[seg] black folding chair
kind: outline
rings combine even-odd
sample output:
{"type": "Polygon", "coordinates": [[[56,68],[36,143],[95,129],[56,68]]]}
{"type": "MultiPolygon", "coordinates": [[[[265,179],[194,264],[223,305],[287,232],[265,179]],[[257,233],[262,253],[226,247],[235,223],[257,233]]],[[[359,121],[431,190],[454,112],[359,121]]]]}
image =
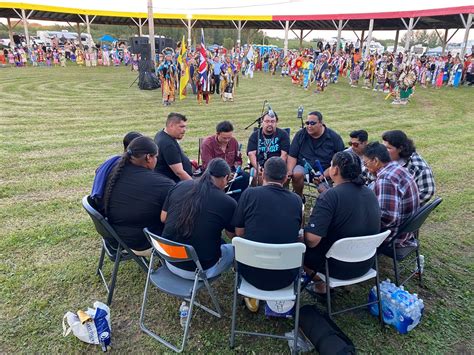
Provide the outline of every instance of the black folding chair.
{"type": "Polygon", "coordinates": [[[412,278],[413,276],[418,275],[420,287],[422,284],[422,277],[419,248],[420,248],[419,230],[432,211],[442,202],[442,198],[438,197],[433,201],[423,206],[400,227],[397,235],[393,239],[389,246],[381,249],[382,254],[392,258],[395,277],[395,284],[398,286],[402,285],[412,278]],[[395,243],[397,236],[405,233],[413,233],[416,240],[416,245],[404,247],[405,248],[396,248],[395,243]],[[400,282],[400,275],[402,271],[410,267],[415,260],[417,266],[403,282],[400,282]],[[415,252],[416,256],[413,258],[402,267],[399,264],[415,252]]]}
{"type": "Polygon", "coordinates": [[[82,198],[82,205],[91,218],[95,226],[96,231],[102,236],[102,247],[97,272],[105,286],[108,295],[106,304],[111,305],[115,286],[120,262],[128,260],[134,260],[141,268],[146,273],[148,273],[148,261],[145,257],[136,255],[122,240],[104,216],[98,212],[93,200],[88,194],[82,198]],[[114,264],[112,275],[109,284],[106,280],[102,269],[106,253],[108,257],[114,264]],[[106,241],[106,239],[117,241],[118,245],[116,249],[109,245],[106,241]]]}

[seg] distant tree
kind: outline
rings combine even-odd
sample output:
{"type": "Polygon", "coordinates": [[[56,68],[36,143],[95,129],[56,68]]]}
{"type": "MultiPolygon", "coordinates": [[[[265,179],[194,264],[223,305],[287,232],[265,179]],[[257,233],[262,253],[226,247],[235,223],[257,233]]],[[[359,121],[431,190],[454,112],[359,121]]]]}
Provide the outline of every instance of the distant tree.
{"type": "Polygon", "coordinates": [[[223,43],[223,45],[226,49],[231,50],[234,46],[234,40],[231,38],[224,38],[223,43]]]}
{"type": "Polygon", "coordinates": [[[428,40],[429,36],[427,30],[419,30],[414,32],[413,41],[414,44],[420,44],[424,46],[427,46],[428,44],[428,40]]]}
{"type": "Polygon", "coordinates": [[[439,46],[442,44],[440,39],[435,31],[432,31],[428,34],[427,45],[430,48],[434,48],[439,46]]]}

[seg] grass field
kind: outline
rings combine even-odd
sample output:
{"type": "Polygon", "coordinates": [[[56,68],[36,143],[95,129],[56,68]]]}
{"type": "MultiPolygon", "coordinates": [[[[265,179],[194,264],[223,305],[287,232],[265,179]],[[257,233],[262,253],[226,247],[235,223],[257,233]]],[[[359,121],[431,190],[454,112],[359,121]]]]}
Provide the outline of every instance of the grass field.
{"type": "MultiPolygon", "coordinates": [[[[145,92],[129,86],[136,76],[124,68],[66,68],[0,69],[0,117],[2,146],[0,161],[0,353],[42,353],[99,352],[99,348],[84,344],[72,336],[63,339],[61,323],[64,312],[87,308],[96,300],[106,300],[105,290],[95,273],[101,243],[90,219],[80,205],[81,197],[90,192],[95,169],[106,157],[120,152],[123,134],[132,129],[151,136],[162,128],[166,116],[171,109],[189,117],[189,128],[182,145],[188,155],[196,159],[198,138],[212,133],[217,122],[224,119],[232,120],[236,127],[235,135],[245,145],[249,132],[242,129],[259,115],[263,100],[268,99],[280,118],[280,127],[291,127],[293,134],[299,126],[295,111],[301,103],[306,111],[316,109],[322,112],[328,126],[339,132],[346,142],[350,130],[363,128],[368,130],[370,140],[378,140],[385,129],[403,129],[414,139],[418,150],[433,168],[437,184],[437,194],[445,200],[424,225],[421,235],[422,253],[425,257],[425,286],[409,283],[407,287],[425,300],[426,308],[422,323],[408,335],[400,335],[390,327],[380,332],[376,319],[363,311],[336,316],[336,320],[362,353],[470,353],[474,352],[473,281],[473,233],[474,189],[472,183],[474,154],[470,146],[474,129],[474,90],[470,88],[417,89],[414,99],[405,107],[389,105],[383,94],[351,88],[343,81],[319,95],[291,86],[290,80],[257,73],[253,81],[241,79],[235,103],[223,103],[216,99],[207,106],[198,106],[193,96],[170,107],[162,107],[159,91],[145,92]]],[[[122,264],[111,310],[113,349],[122,353],[139,352],[164,352],[165,348],[140,331],[138,321],[145,276],[133,262],[122,264]]],[[[200,311],[196,312],[187,352],[231,353],[228,346],[232,293],[232,274],[228,273],[215,284],[225,315],[220,321],[200,311]]],[[[178,300],[154,293],[148,322],[172,339],[179,339],[178,300]]],[[[236,351],[248,353],[279,353],[289,351],[285,341],[238,337],[236,351]]],[[[289,331],[291,322],[284,320],[265,321],[263,314],[252,315],[241,308],[239,322],[256,330],[289,331]]],[[[338,293],[334,307],[366,298],[370,284],[338,293]]],[[[391,277],[389,262],[382,260],[382,277],[391,277]]],[[[304,303],[314,302],[305,294],[304,303]]]]}

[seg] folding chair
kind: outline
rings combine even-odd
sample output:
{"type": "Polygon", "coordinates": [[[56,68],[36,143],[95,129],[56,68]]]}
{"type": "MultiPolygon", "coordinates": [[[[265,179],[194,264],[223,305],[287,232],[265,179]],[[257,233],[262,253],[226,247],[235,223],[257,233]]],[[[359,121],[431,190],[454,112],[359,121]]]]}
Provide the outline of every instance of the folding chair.
{"type": "MultiPolygon", "coordinates": [[[[306,247],[303,243],[277,244],[268,244],[251,241],[235,236],[232,240],[235,250],[235,268],[236,272],[234,289],[231,332],[230,339],[230,346],[234,348],[235,338],[235,334],[242,334],[258,336],[263,336],[281,339],[292,340],[297,343],[298,334],[300,295],[300,285],[304,254],[306,247]],[[279,335],[236,330],[237,294],[247,297],[268,301],[278,301],[295,300],[295,322],[293,336],[288,337],[279,335]],[[265,291],[257,288],[249,283],[243,278],[238,269],[238,263],[262,269],[271,270],[285,270],[299,268],[298,274],[293,283],[285,288],[273,291],[265,291]]],[[[293,353],[296,354],[296,345],[293,349],[293,353]]]]}
{"type": "Polygon", "coordinates": [[[102,236],[102,247],[97,272],[105,286],[108,295],[107,299],[107,303],[109,306],[112,302],[120,261],[133,260],[141,267],[144,272],[148,272],[147,258],[135,255],[127,245],[122,240],[104,216],[97,211],[94,201],[88,194],[82,198],[82,205],[91,218],[95,226],[96,231],[102,236]],[[113,272],[109,284],[106,280],[102,269],[106,253],[110,260],[114,262],[113,272]],[[117,250],[108,245],[105,240],[106,238],[116,240],[118,244],[117,250]]]}
{"type": "Polygon", "coordinates": [[[199,307],[218,318],[222,318],[222,313],[216,297],[209,283],[218,278],[208,279],[199,261],[197,254],[192,246],[171,241],[160,237],[154,234],[145,227],[144,231],[151,241],[153,248],[153,252],[150,261],[148,274],[145,286],[143,299],[140,316],[140,326],[143,331],[167,347],[179,353],[183,351],[186,343],[194,305],[199,307]],[[150,283],[159,290],[165,293],[185,300],[190,302],[188,315],[180,348],[178,348],[147,328],[144,323],[145,317],[145,311],[148,294],[148,290],[150,283]],[[194,280],[185,279],[171,272],[166,265],[165,261],[172,262],[178,262],[193,261],[196,265],[195,276],[194,280]],[[208,308],[194,300],[197,294],[204,286],[207,289],[216,311],[208,308]],[[161,266],[154,270],[152,266],[155,254],[162,260],[161,266]]]}
{"type": "Polygon", "coordinates": [[[422,277],[419,248],[420,247],[419,230],[432,211],[442,202],[442,198],[437,197],[434,201],[423,206],[399,228],[398,235],[408,233],[413,233],[416,241],[416,245],[400,248],[396,248],[395,241],[397,236],[394,237],[389,245],[389,248],[385,248],[381,249],[382,253],[392,259],[395,277],[395,284],[399,286],[404,284],[414,276],[418,274],[419,281],[419,285],[422,286],[422,277]],[[409,261],[416,261],[417,268],[414,269],[407,278],[400,283],[400,272],[409,267],[413,263],[407,263],[400,269],[399,263],[407,258],[415,251],[416,257],[409,261]]]}
{"type": "MultiPolygon", "coordinates": [[[[332,315],[334,315],[345,312],[368,306],[372,304],[378,303],[379,309],[381,309],[381,301],[379,285],[379,279],[377,253],[377,249],[380,245],[390,234],[390,230],[373,235],[340,239],[333,244],[326,254],[325,267],[325,273],[317,273],[317,276],[326,283],[327,307],[328,316],[332,319],[332,315]],[[331,298],[330,289],[338,287],[352,285],[366,281],[373,278],[376,278],[377,300],[372,302],[367,303],[335,312],[332,312],[331,305],[331,298]],[[329,276],[330,272],[328,259],[332,258],[343,262],[352,263],[365,261],[371,259],[375,254],[375,269],[371,269],[365,274],[356,278],[345,280],[337,279],[329,276]]],[[[379,312],[379,321],[383,327],[383,323],[382,312],[379,312]]]]}

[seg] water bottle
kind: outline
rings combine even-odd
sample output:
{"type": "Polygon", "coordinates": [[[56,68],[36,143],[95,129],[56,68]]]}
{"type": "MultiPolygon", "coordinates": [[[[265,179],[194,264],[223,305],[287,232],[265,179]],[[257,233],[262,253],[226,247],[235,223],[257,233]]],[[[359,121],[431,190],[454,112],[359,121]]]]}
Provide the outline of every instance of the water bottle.
{"type": "Polygon", "coordinates": [[[189,312],[189,308],[186,303],[187,302],[183,301],[179,309],[180,317],[180,326],[184,328],[186,324],[188,317],[189,312]]]}

